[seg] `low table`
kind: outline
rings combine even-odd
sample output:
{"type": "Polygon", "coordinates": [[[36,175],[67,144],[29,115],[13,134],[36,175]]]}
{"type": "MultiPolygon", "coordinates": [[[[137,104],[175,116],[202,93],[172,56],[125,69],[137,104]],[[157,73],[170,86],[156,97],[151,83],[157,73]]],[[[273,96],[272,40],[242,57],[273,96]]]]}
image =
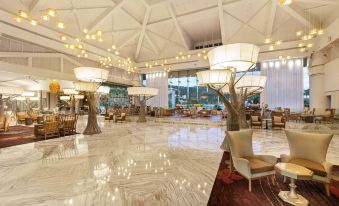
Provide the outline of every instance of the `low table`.
{"type": "Polygon", "coordinates": [[[276,172],[278,172],[282,175],[290,178],[291,182],[289,185],[290,187],[290,191],[280,191],[279,196],[281,199],[290,204],[295,205],[308,205],[308,200],[302,196],[296,193],[296,187],[295,180],[299,179],[304,180],[308,180],[312,179],[313,173],[312,171],[302,166],[290,163],[276,163],[275,168],[276,172]]]}

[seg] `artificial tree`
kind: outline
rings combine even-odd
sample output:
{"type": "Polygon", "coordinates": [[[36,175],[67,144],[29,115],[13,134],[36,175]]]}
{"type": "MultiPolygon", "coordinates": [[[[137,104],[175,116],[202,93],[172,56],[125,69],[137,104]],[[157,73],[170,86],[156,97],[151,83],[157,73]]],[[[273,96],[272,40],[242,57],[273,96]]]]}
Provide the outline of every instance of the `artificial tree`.
{"type": "Polygon", "coordinates": [[[139,98],[140,106],[139,116],[137,122],[143,123],[141,122],[147,122],[146,115],[146,101],[150,99],[157,95],[158,95],[158,89],[146,87],[130,87],[126,90],[128,90],[128,95],[131,96],[135,96],[139,98]]]}
{"type": "Polygon", "coordinates": [[[83,134],[88,135],[98,134],[102,132],[98,124],[97,119],[97,111],[95,98],[96,100],[95,94],[99,87],[101,83],[107,81],[109,72],[106,70],[100,68],[86,67],[79,67],[74,69],[75,76],[80,81],[74,83],[75,89],[82,92],[86,95],[89,109],[88,110],[88,119],[86,127],[83,134]]]}

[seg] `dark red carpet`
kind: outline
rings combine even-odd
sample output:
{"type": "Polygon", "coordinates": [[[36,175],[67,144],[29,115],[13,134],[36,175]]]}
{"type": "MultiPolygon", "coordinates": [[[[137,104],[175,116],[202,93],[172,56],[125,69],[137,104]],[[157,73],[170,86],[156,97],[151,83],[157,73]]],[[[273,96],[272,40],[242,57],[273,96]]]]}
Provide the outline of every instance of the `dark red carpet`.
{"type": "MultiPolygon", "coordinates": [[[[224,161],[229,158],[229,154],[225,152],[219,167],[219,170],[216,177],[208,204],[210,206],[264,206],[290,206],[290,204],[286,203],[279,198],[278,193],[282,190],[289,190],[289,182],[283,183],[283,176],[276,174],[277,183],[274,187],[271,182],[264,178],[252,181],[252,192],[248,192],[248,181],[240,175],[236,173],[229,175],[230,171],[224,161]]],[[[331,190],[332,194],[331,197],[327,197],[323,184],[313,181],[305,181],[297,180],[297,192],[309,200],[310,206],[339,206],[339,197],[334,194],[338,194],[339,186],[338,182],[331,185],[331,190]]]]}
{"type": "Polygon", "coordinates": [[[18,125],[19,126],[11,126],[7,132],[0,132],[0,148],[3,148],[18,145],[35,142],[44,140],[44,138],[35,138],[34,133],[34,128],[32,127],[30,127],[18,125]]]}

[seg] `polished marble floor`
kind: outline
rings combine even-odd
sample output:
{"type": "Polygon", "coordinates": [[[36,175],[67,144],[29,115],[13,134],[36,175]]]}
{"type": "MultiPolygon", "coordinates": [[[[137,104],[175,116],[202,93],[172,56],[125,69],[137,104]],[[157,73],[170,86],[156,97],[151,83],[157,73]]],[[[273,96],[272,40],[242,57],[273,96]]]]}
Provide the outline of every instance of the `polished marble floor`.
{"type": "MultiPolygon", "coordinates": [[[[102,134],[91,136],[83,136],[82,134],[2,149],[0,151],[0,205],[124,205],[206,205],[222,155],[220,148],[224,135],[224,126],[217,126],[161,123],[153,121],[143,124],[138,124],[134,122],[120,123],[104,122],[101,118],[99,121],[102,128],[102,134]]],[[[266,130],[256,129],[254,137],[254,149],[256,153],[272,154],[278,156],[282,153],[288,153],[288,145],[283,130],[266,130]]],[[[333,139],[329,149],[328,160],[339,165],[339,137],[337,134],[333,139]]],[[[329,131],[301,124],[290,124],[289,127],[298,130],[304,130],[316,132],[329,131]]],[[[80,118],[77,130],[82,131],[86,121],[80,118]]],[[[332,128],[335,132],[337,128],[332,128]]]]}

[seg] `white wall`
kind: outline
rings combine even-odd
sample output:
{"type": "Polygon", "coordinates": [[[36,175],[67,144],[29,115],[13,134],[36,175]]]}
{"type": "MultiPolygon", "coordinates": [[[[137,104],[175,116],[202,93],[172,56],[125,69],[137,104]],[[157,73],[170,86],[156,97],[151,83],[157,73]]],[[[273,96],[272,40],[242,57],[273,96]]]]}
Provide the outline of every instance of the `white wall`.
{"type": "Polygon", "coordinates": [[[325,64],[325,70],[324,79],[325,79],[324,83],[324,87],[325,95],[331,95],[331,107],[333,108],[337,108],[339,111],[339,58],[337,58],[325,64]]]}

